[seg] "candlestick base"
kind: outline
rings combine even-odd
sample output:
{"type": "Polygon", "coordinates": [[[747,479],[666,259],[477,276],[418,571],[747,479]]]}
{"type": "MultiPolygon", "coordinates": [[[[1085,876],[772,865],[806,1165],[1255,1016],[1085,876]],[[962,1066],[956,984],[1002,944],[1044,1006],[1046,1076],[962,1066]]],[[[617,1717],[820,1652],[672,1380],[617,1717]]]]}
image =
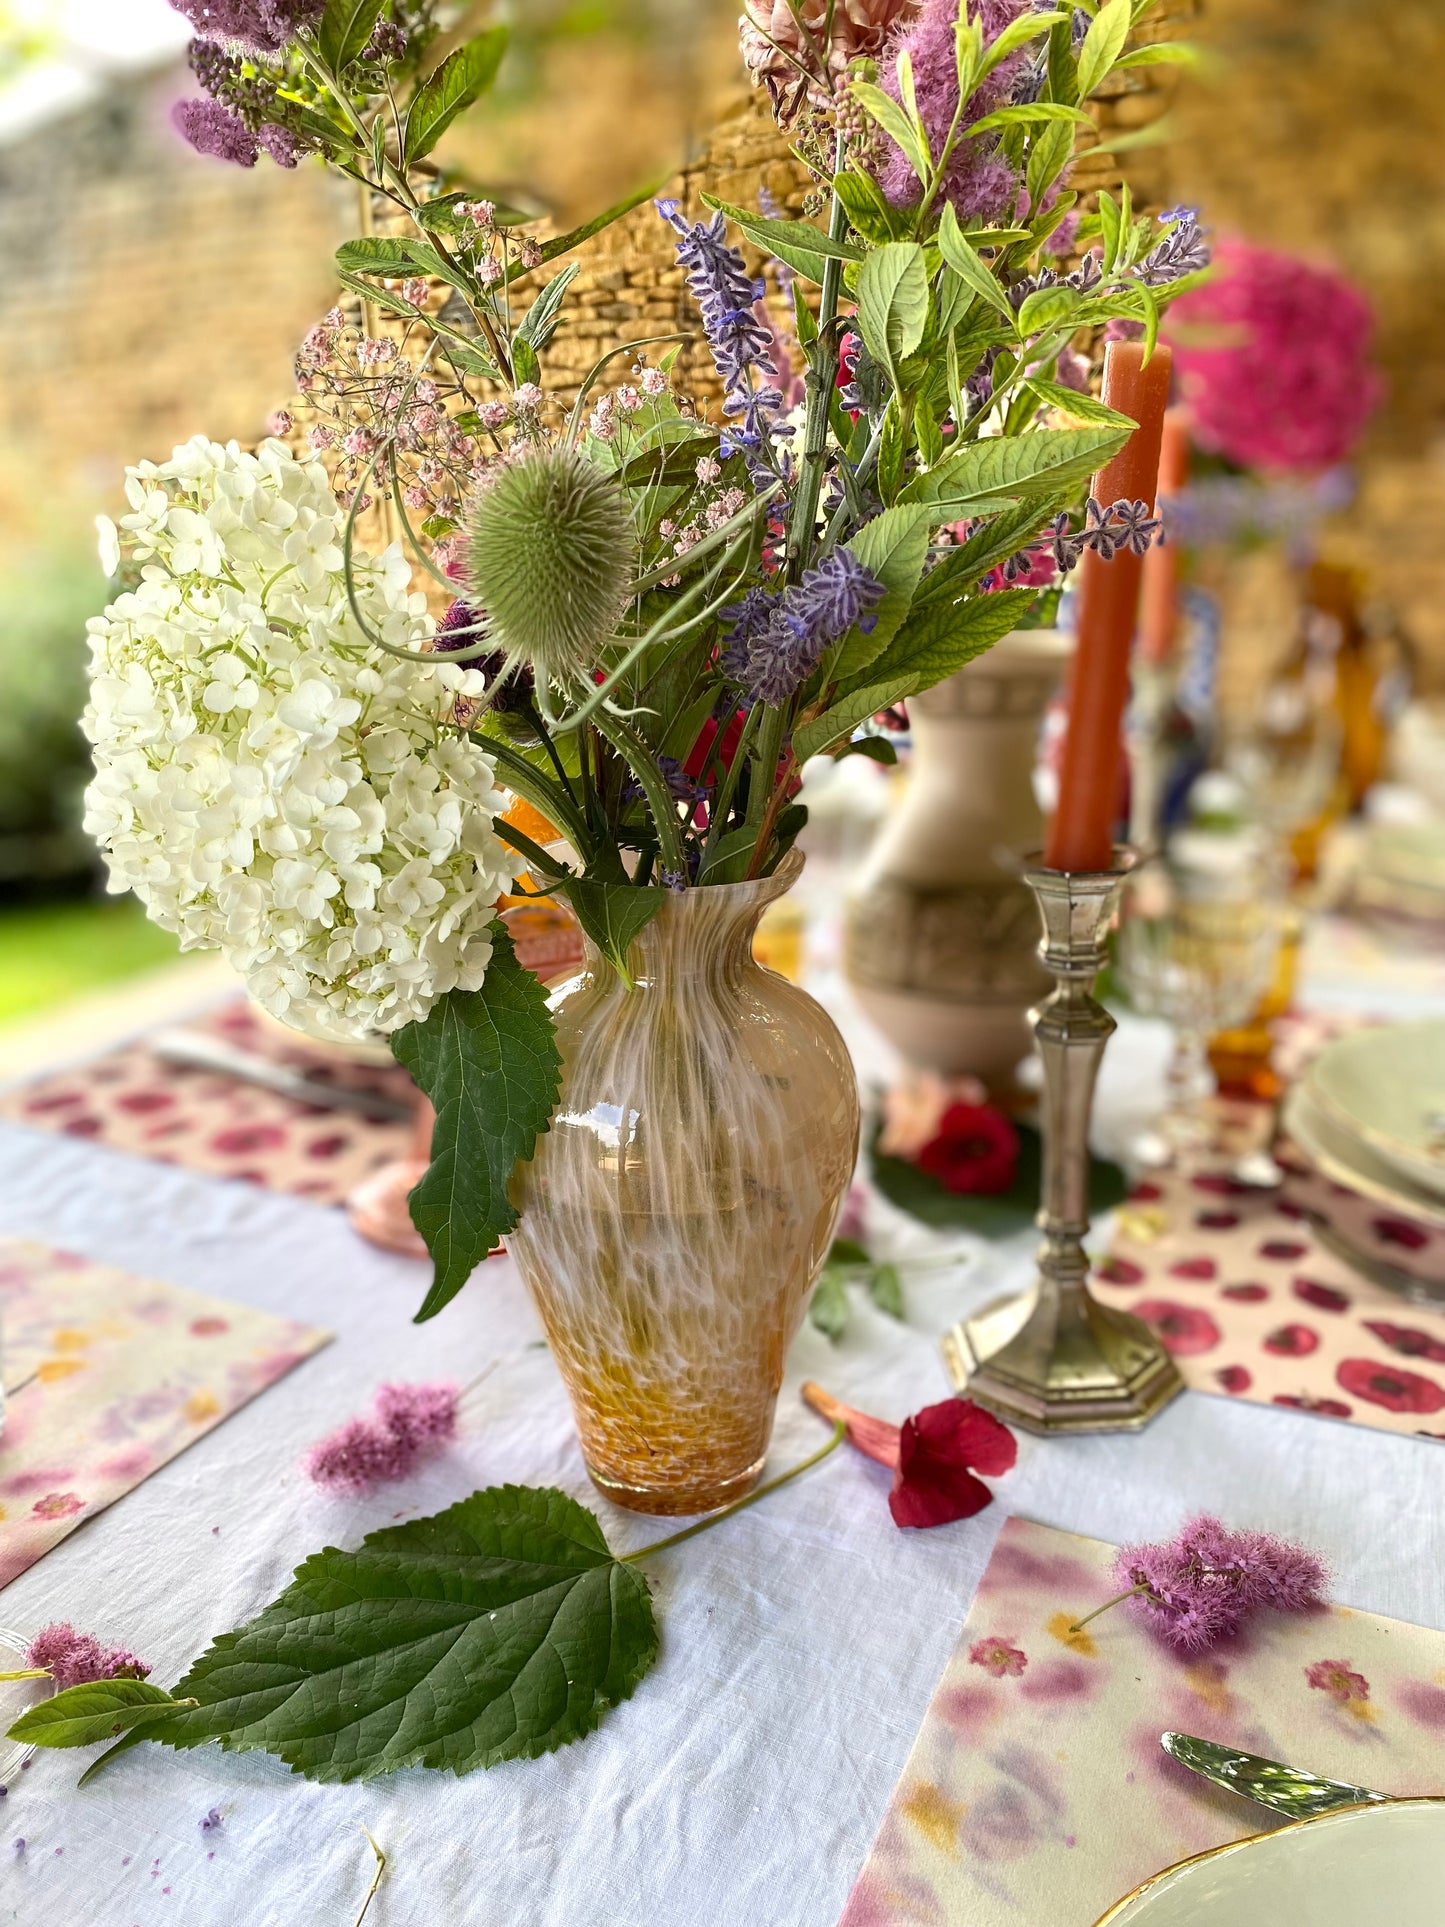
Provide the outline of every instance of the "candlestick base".
{"type": "Polygon", "coordinates": [[[1041,1117],[1043,1168],[1039,1275],[1031,1291],[993,1303],[952,1330],[943,1341],[945,1361],[956,1388],[1020,1428],[1039,1434],[1140,1429],[1184,1387],[1169,1353],[1140,1319],[1097,1303],[1087,1290],[1088,1130],[1096,1072],[1115,1022],[1092,996],[1107,930],[1136,854],[1120,847],[1108,872],[1063,872],[1032,865],[1023,874],[1039,901],[1044,933],[1039,954],[1058,987],[1031,1016],[1044,1071],[1041,1117]]]}

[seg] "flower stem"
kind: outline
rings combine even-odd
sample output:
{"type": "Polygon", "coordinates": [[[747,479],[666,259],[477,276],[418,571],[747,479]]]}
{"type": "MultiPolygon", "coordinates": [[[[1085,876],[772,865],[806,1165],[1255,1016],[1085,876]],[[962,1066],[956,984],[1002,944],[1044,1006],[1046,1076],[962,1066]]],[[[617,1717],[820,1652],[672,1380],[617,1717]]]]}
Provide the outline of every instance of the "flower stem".
{"type": "Polygon", "coordinates": [[[1068,1627],[1070,1633],[1079,1632],[1090,1622],[1115,1606],[1132,1597],[1145,1593],[1149,1593],[1153,1590],[1147,1581],[1142,1581],[1134,1586],[1114,1596],[1068,1627]]]}
{"type": "Polygon", "coordinates": [[[830,1439],[810,1456],[777,1477],[759,1486],[742,1498],[671,1536],[620,1557],[618,1563],[634,1563],[652,1554],[675,1546],[707,1530],[779,1489],[826,1458],[842,1440],[847,1426],[840,1422],[835,1427],[830,1439]]]}
{"type": "Polygon", "coordinates": [[[0,1672],[0,1682],[10,1682],[37,1679],[52,1678],[51,1674],[47,1668],[30,1668],[13,1671],[0,1672]]]}

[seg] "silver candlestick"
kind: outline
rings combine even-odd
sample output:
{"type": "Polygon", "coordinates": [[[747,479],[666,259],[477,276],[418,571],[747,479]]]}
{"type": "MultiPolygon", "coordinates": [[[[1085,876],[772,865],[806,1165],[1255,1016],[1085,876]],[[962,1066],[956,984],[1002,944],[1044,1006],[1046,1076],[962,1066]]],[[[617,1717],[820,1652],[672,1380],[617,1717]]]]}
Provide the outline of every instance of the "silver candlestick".
{"type": "Polygon", "coordinates": [[[1069,873],[1029,864],[1023,872],[1039,903],[1044,933],[1039,955],[1058,986],[1031,1017],[1043,1068],[1042,1129],[1042,1205],[1037,1221],[1044,1235],[1035,1286],[1017,1297],[993,1302],[946,1335],[943,1352],[957,1388],[1013,1424],[1035,1433],[1140,1429],[1184,1387],[1171,1357],[1140,1318],[1102,1305],[1089,1294],[1084,1239],[1088,1231],[1089,1123],[1097,1072],[1115,1021],[1091,994],[1104,958],[1104,942],[1125,881],[1138,859],[1135,851],[1119,847],[1110,871],[1069,873]]]}

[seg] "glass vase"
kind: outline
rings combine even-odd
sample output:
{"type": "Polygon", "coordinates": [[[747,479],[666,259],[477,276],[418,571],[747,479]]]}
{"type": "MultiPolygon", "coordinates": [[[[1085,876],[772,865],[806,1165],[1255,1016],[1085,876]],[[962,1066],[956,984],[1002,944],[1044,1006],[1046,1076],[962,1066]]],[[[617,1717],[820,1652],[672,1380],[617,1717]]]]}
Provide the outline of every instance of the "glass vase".
{"type": "Polygon", "coordinates": [[[620,1505],[656,1514],[695,1513],[726,1503],[751,1487],[763,1465],[784,1363],[851,1182],[860,1116],[853,1067],[836,1025],[806,992],[754,961],[751,940],[761,913],[795,881],[803,860],[794,852],[769,879],[669,893],[629,951],[629,983],[589,943],[581,974],[556,992],[551,1005],[565,1068],[551,1128],[513,1182],[521,1221],[506,1242],[537,1305],[570,1396],[589,1474],[620,1505]]]}

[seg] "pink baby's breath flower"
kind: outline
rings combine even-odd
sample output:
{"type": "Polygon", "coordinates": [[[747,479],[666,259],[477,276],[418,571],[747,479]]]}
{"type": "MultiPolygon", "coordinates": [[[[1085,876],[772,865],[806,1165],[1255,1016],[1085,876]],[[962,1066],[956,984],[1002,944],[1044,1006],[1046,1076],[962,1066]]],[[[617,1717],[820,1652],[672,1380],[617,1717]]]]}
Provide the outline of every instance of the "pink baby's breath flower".
{"type": "Polygon", "coordinates": [[[276,409],[268,419],[268,429],[271,434],[278,437],[282,437],[289,433],[293,425],[293,419],[290,413],[284,409],[276,409]]]}
{"type": "Polygon", "coordinates": [[[330,447],[334,440],[334,432],[329,426],[317,425],[308,430],[306,439],[309,447],[316,452],[320,452],[330,447]]]}
{"type": "Polygon", "coordinates": [[[642,370],[640,380],[642,390],[645,395],[656,398],[667,390],[667,376],[659,369],[649,367],[642,370]]]}
{"type": "Polygon", "coordinates": [[[374,1419],[352,1418],[315,1444],[306,1455],[304,1468],[313,1482],[329,1490],[363,1497],[379,1484],[401,1481],[441,1450],[456,1435],[458,1392],[452,1384],[384,1384],[376,1394],[374,1419]]]}
{"type": "Polygon", "coordinates": [[[476,272],[478,280],[484,287],[493,285],[502,278],[504,270],[501,262],[495,256],[488,256],[477,263],[476,272]]]}
{"type": "Polygon", "coordinates": [[[417,485],[411,485],[404,491],[404,500],[407,507],[414,510],[418,510],[427,507],[430,499],[425,489],[417,485]]]}
{"type": "Polygon", "coordinates": [[[521,384],[514,390],[513,399],[516,409],[528,412],[533,412],[541,407],[544,399],[543,391],[538,384],[529,381],[521,384]]]}
{"type": "Polygon", "coordinates": [[[420,307],[425,304],[428,290],[426,279],[419,277],[414,277],[403,280],[401,292],[404,299],[415,306],[420,307]]]}
{"type": "Polygon", "coordinates": [[[630,384],[623,384],[616,391],[616,403],[625,413],[634,413],[641,407],[643,398],[639,389],[630,384]]]}
{"type": "Polygon", "coordinates": [[[507,403],[499,400],[491,400],[483,403],[478,413],[484,427],[494,430],[504,426],[510,418],[510,409],[507,403]]]}
{"type": "Polygon", "coordinates": [[[698,482],[708,484],[717,480],[721,474],[721,466],[715,459],[709,456],[704,456],[697,461],[695,471],[698,482]]]}
{"type": "Polygon", "coordinates": [[[327,311],[320,324],[323,328],[331,330],[338,330],[344,327],[346,318],[342,309],[338,306],[327,311]]]}
{"type": "Polygon", "coordinates": [[[742,490],[735,487],[726,491],[722,498],[723,506],[729,516],[738,513],[744,505],[747,499],[742,490]]]}
{"type": "Polygon", "coordinates": [[[92,1635],[78,1633],[68,1622],[57,1622],[42,1628],[31,1641],[26,1653],[26,1663],[29,1667],[46,1669],[61,1689],[111,1678],[144,1679],[152,1669],[126,1648],[105,1646],[92,1635]]]}
{"type": "Polygon", "coordinates": [[[345,452],[349,455],[364,459],[372,453],[377,445],[375,439],[369,430],[362,428],[355,428],[345,438],[342,445],[345,452]]]}

